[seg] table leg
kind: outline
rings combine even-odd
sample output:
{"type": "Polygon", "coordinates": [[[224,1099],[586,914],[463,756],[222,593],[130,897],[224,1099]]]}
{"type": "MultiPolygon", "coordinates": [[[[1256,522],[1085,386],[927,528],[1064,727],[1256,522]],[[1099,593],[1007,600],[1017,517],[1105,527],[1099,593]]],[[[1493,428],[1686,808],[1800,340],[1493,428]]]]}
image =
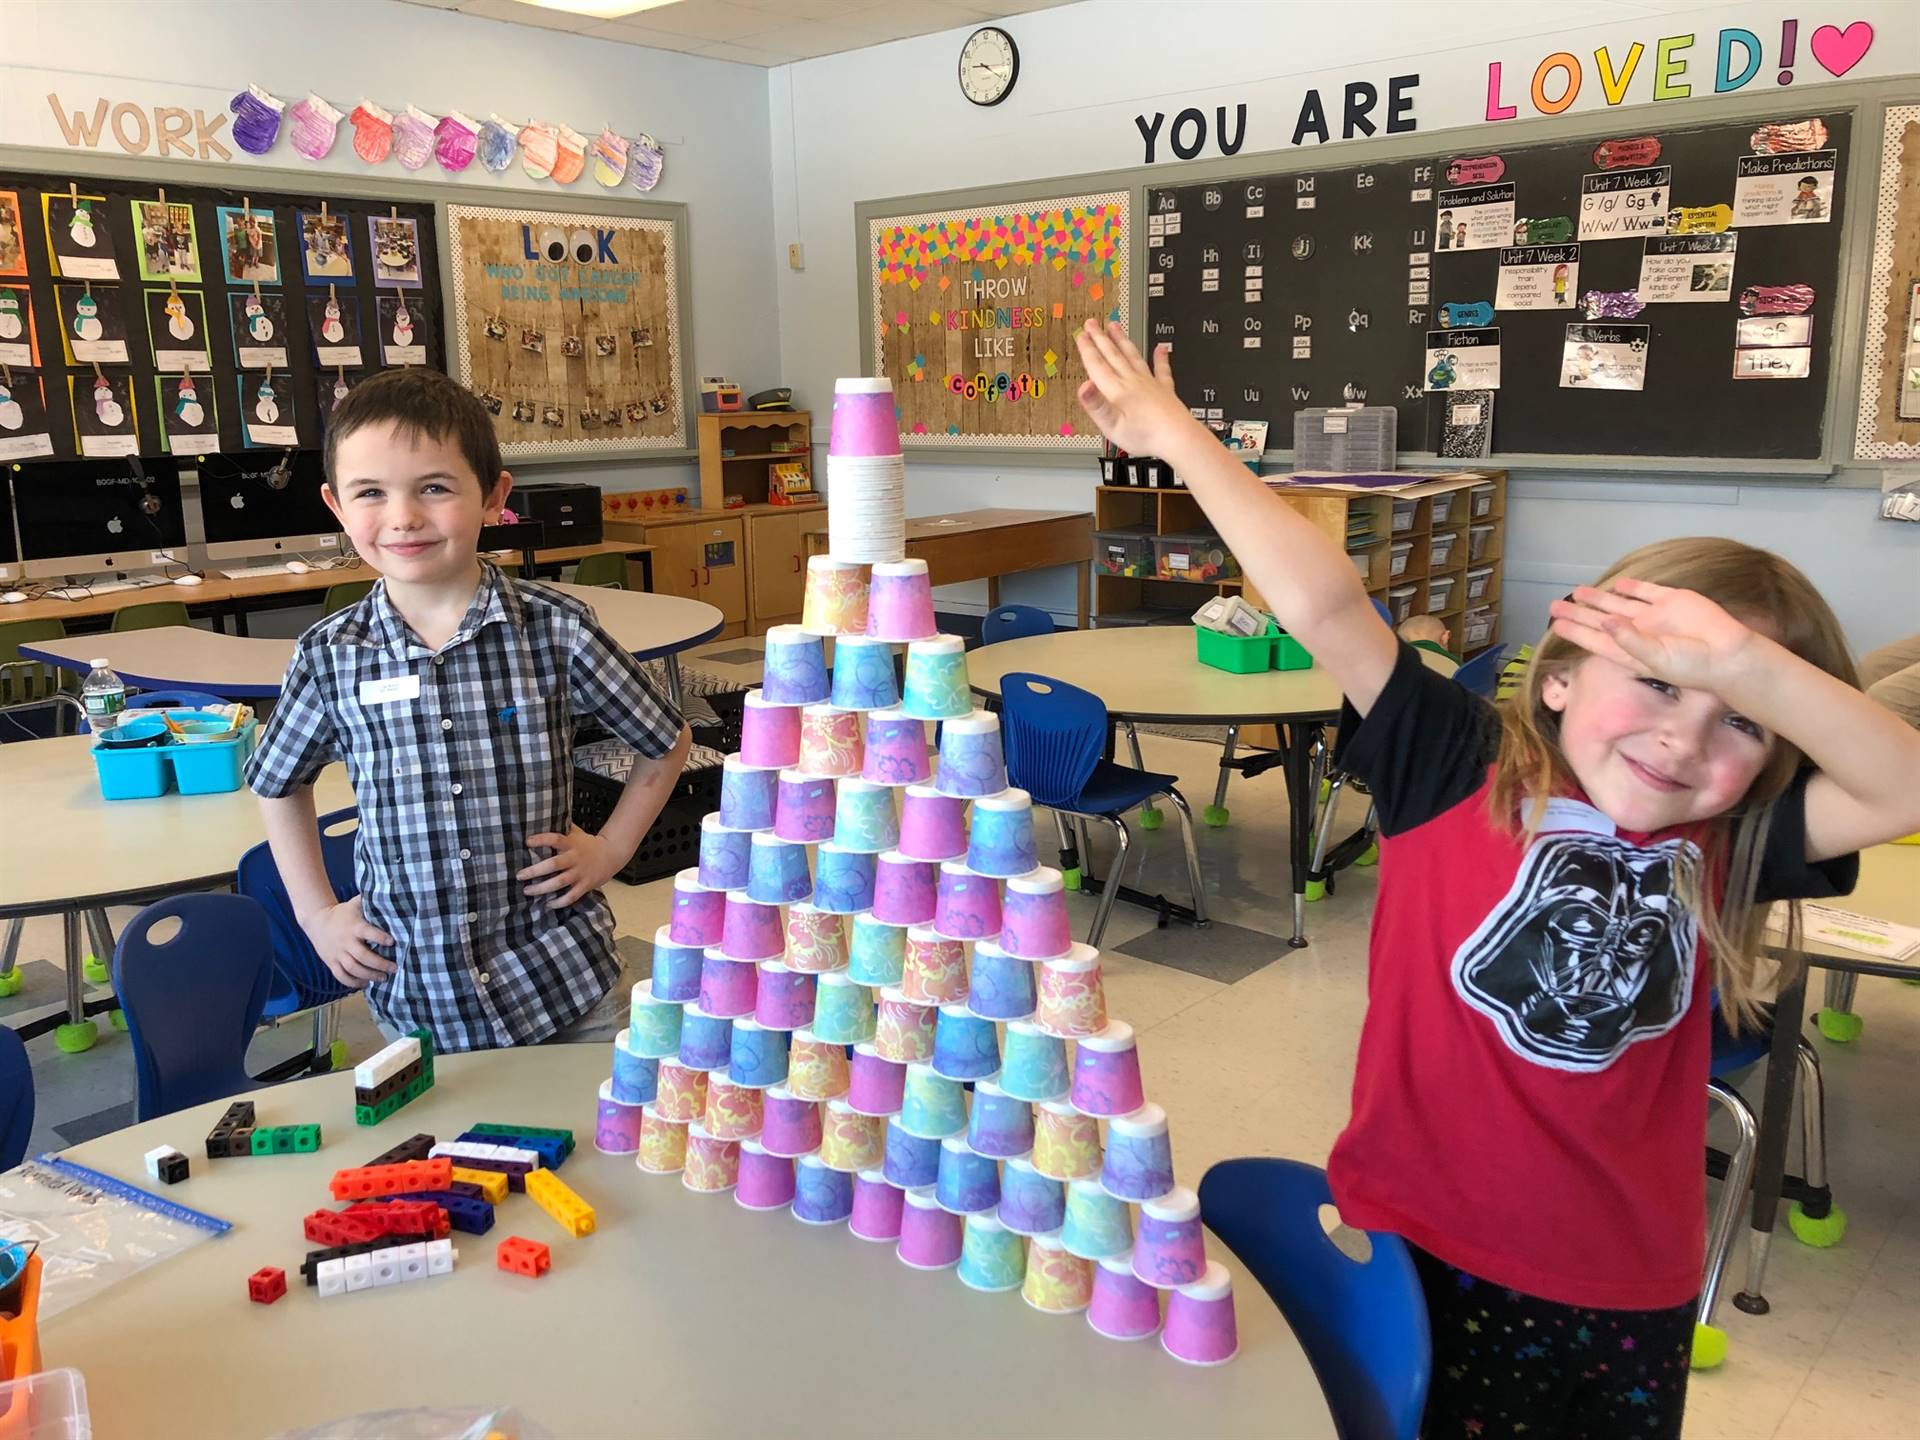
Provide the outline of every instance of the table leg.
{"type": "Polygon", "coordinates": [[[1284,772],[1289,802],[1289,855],[1293,910],[1293,931],[1288,943],[1291,948],[1304,948],[1308,943],[1304,933],[1305,893],[1314,826],[1315,792],[1312,777],[1312,752],[1317,726],[1296,721],[1282,728],[1284,772]]]}
{"type": "Polygon", "coordinates": [[[77,1053],[90,1049],[97,1041],[97,1025],[85,1012],[82,965],[81,915],[77,909],[68,909],[62,913],[66,970],[68,1021],[57,1028],[56,1047],[65,1053],[77,1053]]]}
{"type": "Polygon", "coordinates": [[[1770,1306],[1763,1293],[1768,1252],[1784,1183],[1796,1075],[1798,1038],[1803,1025],[1808,969],[1805,964],[1777,996],[1752,1183],[1752,1205],[1745,1287],[1732,1298],[1735,1307],[1748,1314],[1767,1314],[1770,1306]]]}
{"type": "Polygon", "coordinates": [[[684,701],[682,683],[677,654],[669,654],[662,660],[667,683],[669,701],[677,711],[684,713],[684,701]]]}
{"type": "Polygon", "coordinates": [[[1083,631],[1088,628],[1090,616],[1091,560],[1085,560],[1077,563],[1077,627],[1083,631]]]}
{"type": "Polygon", "coordinates": [[[234,624],[234,633],[241,637],[248,637],[249,631],[246,610],[241,602],[235,601],[233,606],[232,613],[234,624]]]}
{"type": "Polygon", "coordinates": [[[999,608],[1001,602],[1000,597],[1000,577],[996,575],[986,577],[988,603],[990,612],[999,608]]]}
{"type": "Polygon", "coordinates": [[[638,558],[642,567],[643,577],[643,588],[646,593],[654,593],[654,579],[653,552],[641,552],[638,558]]]}

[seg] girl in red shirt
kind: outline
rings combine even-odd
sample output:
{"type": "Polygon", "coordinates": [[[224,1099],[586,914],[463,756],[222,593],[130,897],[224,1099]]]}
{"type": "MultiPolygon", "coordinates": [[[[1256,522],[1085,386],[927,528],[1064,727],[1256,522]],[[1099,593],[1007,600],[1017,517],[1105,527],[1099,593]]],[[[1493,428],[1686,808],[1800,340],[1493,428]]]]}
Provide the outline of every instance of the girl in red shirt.
{"type": "Polygon", "coordinates": [[[1077,398],[1111,442],[1171,462],[1282,624],[1330,670],[1346,697],[1340,763],[1369,783],[1384,839],[1351,1120],[1328,1162],[1332,1191],[1347,1224],[1401,1234],[1411,1245],[1426,1294],[1434,1349],[1426,1436],[1679,1436],[1704,1250],[1704,1156],[1712,987],[1733,1024],[1752,1024],[1761,1010],[1757,962],[1768,903],[1850,890],[1860,848],[1920,829],[1920,736],[1859,692],[1841,627],[1804,575],[1779,557],[1719,538],[1666,541],[1635,552],[1561,602],[1516,694],[1496,709],[1427,669],[1381,620],[1341,548],[1275,496],[1215,441],[1174,395],[1167,346],[1151,368],[1119,327],[1089,323],[1077,342],[1089,375],[1077,398]],[[1636,1223],[1651,1205],[1682,1223],[1636,1223]]]}

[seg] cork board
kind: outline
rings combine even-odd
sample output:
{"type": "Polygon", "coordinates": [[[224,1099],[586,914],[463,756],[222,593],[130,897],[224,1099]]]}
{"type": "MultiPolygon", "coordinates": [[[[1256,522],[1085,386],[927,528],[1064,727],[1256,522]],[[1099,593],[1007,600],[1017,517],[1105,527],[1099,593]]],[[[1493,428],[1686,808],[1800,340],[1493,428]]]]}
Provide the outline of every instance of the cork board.
{"type": "Polygon", "coordinates": [[[1866,334],[1856,431],[1855,459],[1906,462],[1920,459],[1920,375],[1920,313],[1916,313],[1915,287],[1920,284],[1920,105],[1890,106],[1885,113],[1879,193],[1869,285],[1866,334]]]}
{"type": "Polygon", "coordinates": [[[679,450],[688,446],[680,348],[684,341],[678,293],[675,224],[661,219],[448,205],[448,268],[452,278],[456,375],[489,406],[506,460],[580,458],[650,449],[679,450]]]}
{"type": "Polygon", "coordinates": [[[1073,397],[1084,376],[1072,336],[1090,316],[1129,325],[1129,193],[1117,191],[987,207],[872,218],[865,238],[872,269],[870,330],[874,373],[894,380],[902,445],[932,448],[1091,451],[1100,443],[1073,397]]]}

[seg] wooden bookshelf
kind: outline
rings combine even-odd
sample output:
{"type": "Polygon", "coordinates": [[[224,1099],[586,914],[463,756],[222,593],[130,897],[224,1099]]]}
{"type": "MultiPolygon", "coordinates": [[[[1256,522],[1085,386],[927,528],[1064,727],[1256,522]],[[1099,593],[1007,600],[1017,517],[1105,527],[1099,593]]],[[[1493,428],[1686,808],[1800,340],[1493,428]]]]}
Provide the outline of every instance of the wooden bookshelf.
{"type": "Polygon", "coordinates": [[[700,507],[717,510],[726,507],[728,497],[737,497],[748,505],[766,504],[769,496],[769,472],[774,463],[797,462],[812,470],[810,413],[798,411],[739,411],[724,413],[701,413],[697,418],[700,507]]]}

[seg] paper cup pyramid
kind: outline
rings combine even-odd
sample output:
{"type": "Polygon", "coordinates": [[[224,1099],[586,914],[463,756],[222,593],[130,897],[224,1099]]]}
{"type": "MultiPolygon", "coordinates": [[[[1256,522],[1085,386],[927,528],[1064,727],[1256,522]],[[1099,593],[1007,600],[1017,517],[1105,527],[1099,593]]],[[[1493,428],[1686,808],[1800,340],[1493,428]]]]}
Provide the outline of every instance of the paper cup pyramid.
{"type": "Polygon", "coordinates": [[[1133,1028],[1107,1011],[1098,951],[1072,941],[1061,875],[1036,863],[1031,797],[1008,784],[997,714],[973,708],[960,638],[936,635],[927,567],[904,556],[903,463],[890,381],[856,378],[837,382],[829,453],[831,553],[810,567],[807,623],[769,632],[764,687],[748,696],[741,754],[727,758],[720,810],[705,819],[698,868],[676,876],[673,921],[656,936],[654,975],[634,987],[630,1025],[616,1040],[612,1077],[598,1097],[603,1148],[637,1152],[637,1168],[756,1210],[788,1208],[798,1222],[889,1245],[910,1268],[956,1270],[960,1284],[1018,1294],[1042,1313],[1086,1314],[1094,1334],[1122,1341],[1161,1335],[1163,1350],[1190,1364],[1219,1364],[1236,1350],[1229,1272],[1206,1258],[1197,1202],[1174,1182],[1169,1119],[1145,1089],[1133,1028]],[[929,758],[927,724],[945,722],[937,764],[929,758]],[[904,686],[895,686],[894,652],[905,648],[904,686]]]}

